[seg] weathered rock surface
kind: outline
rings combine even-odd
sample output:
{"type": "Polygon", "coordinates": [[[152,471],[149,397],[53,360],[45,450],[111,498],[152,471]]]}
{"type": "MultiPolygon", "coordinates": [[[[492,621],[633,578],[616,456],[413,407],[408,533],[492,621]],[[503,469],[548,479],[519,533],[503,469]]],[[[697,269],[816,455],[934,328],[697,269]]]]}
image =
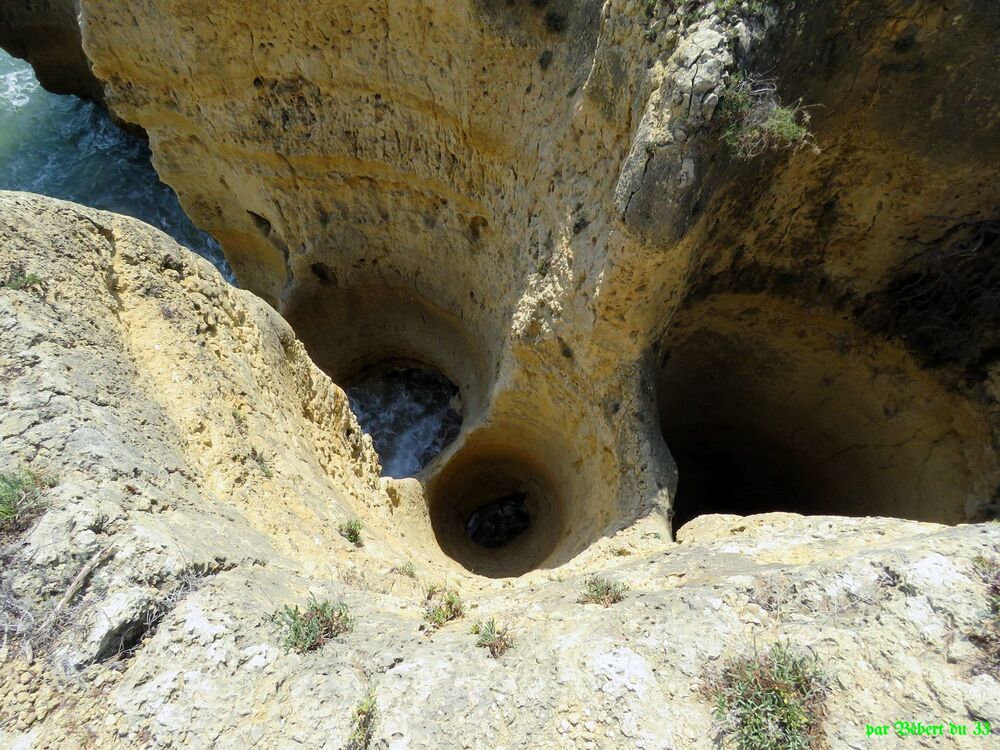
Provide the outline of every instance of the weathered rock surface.
{"type": "Polygon", "coordinates": [[[992,60],[1000,6],[968,0],[944,10],[915,0],[814,0],[726,13],[699,3],[577,2],[397,2],[378,8],[348,0],[219,5],[206,14],[186,0],[82,0],[83,43],[116,113],[148,130],[159,173],[175,187],[193,219],[220,239],[241,282],[281,311],[321,368],[343,385],[365,368],[408,359],[440,368],[460,389],[465,411],[461,435],[419,478],[437,541],[463,568],[498,577],[563,563],[609,532],[639,522],[658,532],[705,511],[879,514],[950,523],[996,517],[1000,500],[1000,335],[996,259],[1000,233],[994,197],[1000,189],[997,76],[992,60]],[[748,164],[733,159],[720,141],[719,102],[735,70],[776,74],[783,96],[810,103],[818,151],[772,154],[748,164]],[[485,553],[464,534],[469,511],[454,500],[460,489],[483,484],[482,501],[533,486],[532,528],[504,554],[485,553]]]}
{"type": "Polygon", "coordinates": [[[157,167],[197,223],[220,239],[247,293],[228,288],[207,265],[135,221],[25,196],[0,197],[0,272],[18,262],[45,279],[45,289],[0,290],[3,471],[27,464],[59,480],[45,495],[47,511],[9,555],[3,582],[26,630],[43,621],[88,558],[114,545],[31,668],[18,647],[0,697],[0,744],[343,746],[369,687],[379,702],[372,747],[711,747],[716,738],[699,680],[719,659],[782,639],[814,651],[835,679],[825,729],[832,747],[866,747],[865,723],[1000,721],[997,679],[972,672],[977,650],[968,638],[988,607],[971,560],[1000,553],[998,526],[937,526],[996,518],[1000,501],[1000,215],[1000,109],[995,50],[1000,5],[968,0],[945,7],[914,0],[809,0],[724,13],[714,3],[417,1],[292,0],[205,5],[187,0],[80,0],[83,45],[114,111],[148,131],[157,167]],[[414,480],[380,480],[377,458],[337,387],[366,369],[402,360],[435,366],[459,387],[465,417],[458,438],[414,480]],[[720,140],[720,102],[735,71],[776,75],[783,98],[810,103],[816,147],[739,162],[720,140]],[[358,619],[355,630],[309,655],[283,654],[271,613],[312,593],[346,601],[358,619]],[[513,626],[516,648],[495,662],[476,646],[466,621],[422,631],[423,587],[433,582],[457,587],[472,606],[469,619],[494,616],[513,626]],[[467,522],[484,504],[523,493],[530,526],[494,550],[469,540],[467,522]],[[599,571],[633,589],[610,610],[576,602],[585,577],[599,571]],[[354,548],[336,529],[355,516],[365,522],[364,548],[354,548]],[[398,572],[414,561],[418,581],[398,572]]]}
{"type": "MultiPolygon", "coordinates": [[[[559,570],[537,571],[506,582],[455,574],[447,557],[418,551],[435,548],[430,528],[406,503],[407,482],[380,484],[376,458],[347,409],[343,393],[316,368],[281,317],[252,295],[229,287],[209,264],[135,220],[24,194],[0,193],[0,279],[17,267],[42,279],[27,289],[0,288],[0,473],[28,466],[53,478],[39,521],[4,554],[5,627],[13,598],[25,607],[24,635],[42,637],[40,625],[86,561],[107,547],[114,555],[97,567],[28,666],[20,640],[6,643],[0,688],[0,747],[345,747],[355,706],[373,689],[379,707],[370,748],[714,747],[716,736],[699,680],[720,659],[782,640],[815,653],[834,681],[825,729],[832,747],[867,747],[864,724],[914,720],[1000,723],[1000,682],[972,671],[978,649],[968,640],[989,606],[972,559],[1000,555],[1000,524],[953,527],[876,518],[703,516],[680,531],[678,544],[634,527],[599,542],[559,570]],[[284,654],[272,612],[287,604],[303,604],[309,593],[346,601],[357,621],[353,631],[306,655],[284,654]],[[431,633],[422,626],[423,589],[429,582],[457,585],[470,608],[468,616],[431,633]],[[474,644],[470,621],[493,616],[512,626],[516,646],[496,661],[474,644]],[[586,574],[600,573],[632,587],[623,602],[607,609],[577,602],[586,574]],[[356,548],[336,533],[337,522],[355,516],[365,520],[364,548],[356,548]],[[417,580],[392,571],[409,556],[416,562],[417,580]]],[[[932,747],[939,739],[908,738],[908,745],[932,747]]]]}

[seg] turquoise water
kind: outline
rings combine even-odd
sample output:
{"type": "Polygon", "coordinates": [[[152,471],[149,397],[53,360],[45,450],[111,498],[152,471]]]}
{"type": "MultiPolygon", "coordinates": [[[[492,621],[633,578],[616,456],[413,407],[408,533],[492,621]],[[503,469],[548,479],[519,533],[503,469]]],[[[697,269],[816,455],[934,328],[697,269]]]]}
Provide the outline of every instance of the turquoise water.
{"type": "Polygon", "coordinates": [[[40,87],[29,65],[0,51],[0,189],[33,192],[135,217],[164,231],[180,243],[208,259],[232,282],[233,276],[218,244],[210,235],[197,229],[184,213],[173,190],[160,181],[150,161],[151,153],[146,140],[120,130],[101,108],[72,96],[58,96],[47,92],[40,87]]]}

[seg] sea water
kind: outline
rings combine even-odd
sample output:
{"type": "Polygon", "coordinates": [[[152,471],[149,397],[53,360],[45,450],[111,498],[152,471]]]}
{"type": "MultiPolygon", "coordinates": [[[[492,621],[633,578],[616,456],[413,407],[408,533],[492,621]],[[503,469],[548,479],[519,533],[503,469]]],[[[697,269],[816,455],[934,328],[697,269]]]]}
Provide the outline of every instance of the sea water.
{"type": "Polygon", "coordinates": [[[72,96],[57,96],[42,89],[28,63],[10,56],[0,50],[0,190],[32,192],[134,217],[161,229],[182,244],[211,261],[231,283],[234,279],[219,245],[210,235],[197,229],[183,211],[173,190],[159,179],[151,163],[151,152],[145,139],[119,129],[102,108],[72,96]]]}

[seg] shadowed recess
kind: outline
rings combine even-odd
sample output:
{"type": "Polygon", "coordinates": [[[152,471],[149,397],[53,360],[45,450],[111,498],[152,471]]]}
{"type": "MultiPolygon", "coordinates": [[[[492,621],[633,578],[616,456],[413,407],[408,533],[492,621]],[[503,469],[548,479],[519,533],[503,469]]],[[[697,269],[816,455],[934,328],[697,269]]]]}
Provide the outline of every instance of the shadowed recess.
{"type": "Polygon", "coordinates": [[[678,466],[679,483],[674,505],[676,529],[699,514],[712,513],[750,514],[773,511],[854,516],[886,516],[955,524],[976,516],[990,500],[988,426],[963,402],[918,368],[903,350],[878,343],[839,316],[807,311],[762,295],[733,295],[705,300],[684,314],[668,339],[672,344],[660,361],[657,385],[662,435],[678,466]]]}

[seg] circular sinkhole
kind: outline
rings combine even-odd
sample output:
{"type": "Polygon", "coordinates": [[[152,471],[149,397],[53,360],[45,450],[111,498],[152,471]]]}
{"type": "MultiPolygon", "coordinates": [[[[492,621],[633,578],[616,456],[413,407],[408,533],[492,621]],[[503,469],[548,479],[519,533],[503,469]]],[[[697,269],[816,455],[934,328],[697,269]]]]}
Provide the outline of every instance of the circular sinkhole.
{"type": "Polygon", "coordinates": [[[308,267],[316,283],[304,286],[286,300],[282,312],[318,366],[345,390],[362,429],[371,436],[381,460],[384,477],[403,478],[418,475],[456,438],[463,423],[474,424],[484,412],[489,381],[481,337],[471,336],[463,319],[415,291],[376,280],[345,285],[346,271],[313,259],[308,267]]]}
{"type": "Polygon", "coordinates": [[[490,577],[511,577],[520,575],[543,565],[565,534],[566,520],[562,498],[544,466],[529,452],[518,448],[474,442],[467,445],[434,477],[428,489],[428,501],[431,524],[438,542],[444,552],[473,573],[490,577]]]}
{"type": "Polygon", "coordinates": [[[458,387],[437,370],[415,362],[397,361],[366,368],[345,388],[352,409],[363,431],[370,435],[381,462],[383,476],[398,478],[412,477],[424,469],[459,433],[462,423],[462,404],[458,387]]]}
{"type": "Polygon", "coordinates": [[[736,295],[704,302],[681,317],[671,334],[657,373],[657,392],[662,436],[678,467],[678,486],[673,505],[675,531],[696,516],[711,513],[754,514],[781,510],[810,515],[884,516],[942,523],[958,523],[968,519],[975,498],[989,496],[990,459],[981,446],[988,445],[988,428],[970,403],[948,392],[933,376],[919,369],[902,350],[879,343],[840,317],[805,310],[764,296],[736,295]]]}

